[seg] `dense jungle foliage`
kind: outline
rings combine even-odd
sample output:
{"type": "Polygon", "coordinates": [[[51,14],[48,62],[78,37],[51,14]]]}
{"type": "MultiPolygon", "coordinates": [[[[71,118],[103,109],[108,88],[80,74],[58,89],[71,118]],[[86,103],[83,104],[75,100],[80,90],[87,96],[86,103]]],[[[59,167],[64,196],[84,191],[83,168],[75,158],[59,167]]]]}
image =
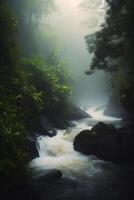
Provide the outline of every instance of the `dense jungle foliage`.
{"type": "Polygon", "coordinates": [[[43,112],[55,113],[63,106],[65,112],[68,102],[68,97],[71,92],[71,88],[69,85],[69,79],[67,70],[65,70],[65,63],[59,60],[55,53],[53,51],[54,46],[53,45],[51,39],[46,37],[45,33],[41,35],[41,29],[43,29],[40,19],[48,15],[50,12],[55,10],[54,0],[36,1],[32,0],[14,0],[10,1],[0,0],[0,79],[0,189],[4,189],[7,190],[12,188],[16,185],[21,184],[27,176],[26,167],[28,159],[29,161],[26,145],[26,139],[27,129],[29,121],[40,113],[43,112]]]}
{"type": "Polygon", "coordinates": [[[131,0],[107,0],[107,10],[106,14],[105,21],[102,25],[101,30],[96,33],[95,40],[89,35],[85,37],[88,49],[90,53],[94,53],[94,57],[88,73],[89,74],[95,71],[95,69],[99,69],[104,70],[111,73],[113,78],[112,77],[112,82],[114,89],[118,89],[120,96],[121,101],[125,109],[129,112],[134,113],[134,78],[133,80],[134,74],[134,28],[133,24],[134,14],[134,2],[131,0]]]}

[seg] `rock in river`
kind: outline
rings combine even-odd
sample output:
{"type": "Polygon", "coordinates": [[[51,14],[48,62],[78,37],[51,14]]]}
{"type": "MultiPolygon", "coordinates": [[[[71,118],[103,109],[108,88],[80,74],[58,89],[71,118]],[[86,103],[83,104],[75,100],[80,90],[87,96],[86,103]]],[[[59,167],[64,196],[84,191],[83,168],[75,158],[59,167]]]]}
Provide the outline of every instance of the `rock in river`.
{"type": "Polygon", "coordinates": [[[36,133],[39,135],[45,135],[43,136],[47,135],[51,137],[55,136],[57,133],[56,129],[54,128],[53,127],[53,126],[49,120],[43,115],[42,115],[38,116],[38,117],[31,121],[30,128],[30,132],[33,132],[35,136],[35,132],[36,133]]]}
{"type": "Polygon", "coordinates": [[[102,122],[100,122],[98,123],[90,130],[100,135],[105,135],[106,134],[110,135],[118,132],[117,131],[117,130],[114,125],[110,124],[106,124],[102,122]]]}
{"type": "Polygon", "coordinates": [[[62,172],[58,170],[46,170],[43,175],[39,176],[34,179],[38,182],[39,182],[43,183],[47,181],[50,181],[58,179],[62,177],[62,172]]]}
{"type": "Polygon", "coordinates": [[[91,130],[84,130],[79,134],[75,137],[73,145],[75,150],[80,152],[86,155],[94,155],[103,160],[121,163],[134,163],[134,158],[133,154],[134,150],[134,126],[128,126],[120,128],[117,130],[114,126],[110,124],[106,124],[102,122],[100,122],[94,126],[91,130]]]}
{"type": "Polygon", "coordinates": [[[95,134],[93,134],[93,132],[89,130],[82,130],[84,131],[80,132],[80,134],[75,137],[74,144],[73,142],[74,148],[75,150],[80,152],[86,155],[96,155],[98,151],[98,145],[99,139],[97,139],[97,135],[95,134]]]}
{"type": "Polygon", "coordinates": [[[107,125],[101,122],[99,123],[93,127],[91,131],[89,130],[85,130],[83,131],[78,135],[76,137],[73,144],[75,150],[80,152],[86,155],[94,155],[103,160],[113,160],[115,156],[116,148],[116,138],[117,132],[116,128],[111,125],[107,125]]]}

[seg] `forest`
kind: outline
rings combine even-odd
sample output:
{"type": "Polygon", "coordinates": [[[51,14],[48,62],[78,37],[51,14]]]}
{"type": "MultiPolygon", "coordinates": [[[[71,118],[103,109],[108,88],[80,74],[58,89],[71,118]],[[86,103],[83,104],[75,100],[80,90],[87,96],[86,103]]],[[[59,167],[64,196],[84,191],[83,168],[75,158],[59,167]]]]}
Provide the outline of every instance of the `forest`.
{"type": "Polygon", "coordinates": [[[112,76],[112,80],[111,81],[113,89],[118,90],[121,102],[123,106],[128,113],[133,119],[134,106],[133,108],[134,94],[134,84],[133,79],[134,73],[133,69],[134,61],[133,55],[134,49],[134,39],[133,35],[134,31],[133,24],[133,20],[134,16],[133,11],[134,5],[131,0],[107,0],[107,10],[106,14],[105,21],[101,26],[101,30],[94,34],[95,39],[92,41],[90,35],[87,35],[85,38],[89,52],[94,52],[94,57],[91,64],[90,69],[87,73],[91,73],[95,71],[95,69],[105,70],[106,72],[110,72],[112,76]]]}
{"type": "Polygon", "coordinates": [[[25,143],[26,134],[32,118],[33,118],[43,112],[51,114],[58,112],[59,117],[64,114],[61,112],[66,112],[67,100],[71,92],[71,88],[67,74],[68,73],[65,65],[63,61],[58,59],[56,55],[49,48],[45,36],[41,39],[41,26],[38,22],[42,16],[47,14],[55,9],[54,1],[26,1],[28,0],[22,1],[15,0],[13,1],[1,1],[0,6],[0,25],[1,29],[0,44],[0,61],[1,65],[0,70],[1,77],[0,82],[0,108],[1,112],[0,128],[1,132],[0,141],[0,152],[1,156],[0,165],[0,177],[2,185],[7,189],[14,186],[13,184],[17,184],[23,180],[22,174],[25,173],[25,165],[28,158],[28,154],[25,143]],[[44,45],[42,45],[42,41],[44,38],[44,45]]]}
{"type": "MultiPolygon", "coordinates": [[[[37,157],[40,157],[42,151],[53,158],[58,155],[57,151],[64,146],[64,153],[70,148],[70,159],[75,159],[74,163],[73,170],[78,167],[79,172],[86,171],[90,166],[85,156],[93,154],[103,160],[110,161],[117,163],[134,163],[133,155],[130,155],[134,148],[134,139],[133,134],[134,128],[133,122],[134,118],[134,32],[133,22],[134,16],[134,2],[131,0],[106,0],[106,11],[104,21],[96,32],[85,35],[85,47],[92,56],[92,60],[88,70],[83,69],[83,74],[89,78],[99,70],[103,70],[107,77],[107,73],[111,77],[109,82],[112,93],[112,99],[109,100],[109,104],[114,104],[118,95],[118,100],[123,110],[120,115],[110,116],[111,109],[108,105],[104,112],[110,117],[119,117],[123,119],[122,121],[131,123],[129,127],[122,128],[109,126],[105,124],[100,124],[97,128],[94,124],[104,120],[94,121],[85,121],[84,129],[88,129],[87,126],[93,126],[90,132],[85,130],[82,136],[75,133],[76,120],[91,119],[92,113],[88,112],[75,103],[72,96],[76,86],[81,94],[81,89],[74,80],[69,65],[63,57],[58,55],[56,49],[57,42],[49,26],[45,20],[52,13],[59,12],[55,0],[0,0],[0,189],[3,199],[37,200],[88,199],[94,200],[103,199],[101,200],[110,199],[107,195],[100,198],[97,196],[90,197],[92,189],[85,197],[86,189],[83,192],[80,187],[83,182],[83,178],[77,182],[69,177],[73,176],[63,170],[60,164],[54,164],[50,169],[57,170],[52,172],[44,179],[40,176],[38,181],[46,181],[53,176],[55,180],[59,180],[56,184],[64,191],[64,195],[59,197],[54,190],[53,183],[48,184],[49,189],[45,189],[51,193],[50,186],[54,192],[54,197],[47,196],[45,192],[39,196],[38,187],[43,185],[32,185],[33,179],[33,171],[28,168],[29,162],[37,157]],[[116,129],[119,132],[117,136],[110,136],[110,145],[104,149],[105,153],[96,151],[96,139],[98,144],[99,138],[103,138],[102,129],[110,134],[116,134],[116,129]],[[62,139],[58,131],[61,130],[66,130],[65,135],[72,135],[66,142],[74,140],[74,150],[72,150],[68,143],[64,144],[60,143],[62,139]],[[122,144],[122,152],[115,156],[112,155],[114,144],[114,137],[119,145],[115,154],[120,151],[120,147],[122,144]],[[46,137],[46,150],[41,150],[42,146],[41,139],[36,141],[37,137],[46,137]],[[58,178],[65,174],[64,185],[58,178]],[[56,142],[49,145],[49,137],[53,141],[57,137],[56,142]],[[74,194],[75,188],[79,187],[78,193],[74,194]],[[83,153],[85,155],[78,155],[76,151],[83,153]],[[90,134],[90,141],[88,141],[87,133],[90,134]],[[127,138],[126,133],[128,132],[131,136],[127,138]],[[111,154],[106,153],[111,148],[111,154]],[[73,193],[68,193],[73,187],[73,193]],[[129,142],[121,144],[124,140],[129,142]],[[60,146],[56,150],[58,144],[58,140],[60,146]],[[101,137],[97,132],[100,131],[101,137]],[[124,154],[124,145],[126,149],[124,154]],[[126,147],[128,145],[132,148],[126,147]],[[75,158],[71,157],[73,154],[75,158]]],[[[121,181],[125,184],[126,177],[129,179],[130,185],[126,185],[126,191],[131,194],[131,190],[132,182],[129,178],[133,176],[134,172],[129,168],[125,175],[125,179],[117,181],[119,185],[121,181]]],[[[105,175],[109,181],[113,176],[108,174],[108,170],[112,168],[108,167],[105,175]]],[[[111,200],[122,200],[122,196],[115,195],[111,200]]],[[[90,7],[91,1],[86,0],[87,13],[90,7]]],[[[99,174],[96,178],[92,178],[93,181],[101,181],[99,174]]],[[[66,157],[64,162],[66,167],[69,157],[66,157]]],[[[121,195],[124,185],[119,190],[121,195]]],[[[114,126],[119,122],[116,118],[114,126]]],[[[44,157],[43,165],[47,162],[44,157]]],[[[123,200],[127,200],[127,193],[123,200]]],[[[107,144],[107,140],[104,135],[104,140],[107,144]]],[[[56,159],[60,160],[62,154],[56,159]]],[[[37,165],[36,160],[33,165],[37,165]]],[[[39,165],[39,170],[43,166],[39,165]]],[[[102,184],[106,181],[102,179],[102,184]]],[[[79,132],[82,131],[78,126],[79,132]]],[[[93,159],[92,163],[97,162],[93,159]]],[[[91,94],[89,94],[89,102],[91,94]]],[[[95,182],[96,189],[98,187],[95,182]]],[[[43,187],[47,188],[47,184],[43,187]]],[[[115,170],[118,175],[118,170],[115,170]]],[[[83,175],[78,175],[79,178],[83,175]]]]}

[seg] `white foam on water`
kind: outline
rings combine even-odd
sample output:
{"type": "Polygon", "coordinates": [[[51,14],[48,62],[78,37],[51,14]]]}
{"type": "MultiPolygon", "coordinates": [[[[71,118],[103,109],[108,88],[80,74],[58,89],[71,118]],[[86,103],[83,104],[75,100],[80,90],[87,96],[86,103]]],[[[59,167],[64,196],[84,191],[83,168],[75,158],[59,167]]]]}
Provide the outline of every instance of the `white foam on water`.
{"type": "Polygon", "coordinates": [[[104,113],[104,109],[99,110],[98,111],[96,107],[90,107],[92,108],[88,108],[87,107],[86,112],[92,116],[94,120],[99,121],[107,121],[111,122],[116,121],[121,121],[121,118],[112,117],[106,116],[102,113],[104,113]]]}
{"type": "MultiPolygon", "coordinates": [[[[73,147],[73,143],[74,139],[81,131],[86,129],[90,130],[92,128],[89,124],[89,119],[83,119],[85,120],[76,121],[74,122],[76,126],[72,128],[70,128],[66,130],[57,130],[58,134],[54,137],[47,137],[49,136],[44,137],[42,136],[38,137],[37,142],[37,147],[39,154],[39,158],[37,158],[31,161],[30,166],[32,168],[37,172],[41,173],[46,170],[56,169],[61,170],[64,175],[70,177],[76,178],[82,176],[90,176],[94,174],[96,172],[100,170],[99,166],[100,160],[95,159],[93,158],[95,157],[82,155],[81,153],[75,151],[73,147]]],[[[96,121],[109,121],[120,120],[120,119],[109,117],[104,116],[102,110],[98,110],[95,108],[88,108],[87,111],[96,121]]]]}

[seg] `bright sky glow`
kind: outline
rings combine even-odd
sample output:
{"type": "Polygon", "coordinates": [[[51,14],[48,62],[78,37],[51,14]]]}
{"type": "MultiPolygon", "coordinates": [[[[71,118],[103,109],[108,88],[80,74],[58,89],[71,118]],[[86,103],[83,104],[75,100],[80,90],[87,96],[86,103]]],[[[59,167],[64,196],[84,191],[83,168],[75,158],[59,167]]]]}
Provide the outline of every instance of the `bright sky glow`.
{"type": "MultiPolygon", "coordinates": [[[[89,34],[95,32],[99,29],[100,25],[103,21],[104,17],[104,5],[103,0],[55,0],[57,5],[58,11],[50,14],[47,19],[47,23],[50,25],[51,29],[56,36],[58,40],[61,45],[62,52],[62,56],[67,58],[67,63],[68,61],[69,65],[73,66],[74,70],[77,68],[82,73],[89,68],[89,61],[90,59],[88,51],[87,51],[85,42],[84,37],[89,34]],[[84,8],[80,7],[80,5],[84,2],[85,6],[88,2],[88,9],[84,8]]],[[[46,23],[46,18],[44,20],[46,23]]]]}
{"type": "MultiPolygon", "coordinates": [[[[75,29],[76,30],[80,30],[82,25],[82,23],[87,25],[88,23],[88,34],[89,32],[92,33],[99,29],[101,23],[103,22],[104,16],[104,10],[105,0],[56,0],[56,3],[58,8],[58,12],[51,15],[50,14],[49,20],[52,24],[58,26],[57,28],[64,28],[63,26],[60,27],[60,25],[66,24],[65,25],[75,29]],[[83,5],[83,9],[81,8],[80,7],[81,3],[83,5]],[[58,20],[58,24],[56,23],[58,20]]],[[[85,30],[87,31],[87,26],[85,26],[85,30]]]]}

